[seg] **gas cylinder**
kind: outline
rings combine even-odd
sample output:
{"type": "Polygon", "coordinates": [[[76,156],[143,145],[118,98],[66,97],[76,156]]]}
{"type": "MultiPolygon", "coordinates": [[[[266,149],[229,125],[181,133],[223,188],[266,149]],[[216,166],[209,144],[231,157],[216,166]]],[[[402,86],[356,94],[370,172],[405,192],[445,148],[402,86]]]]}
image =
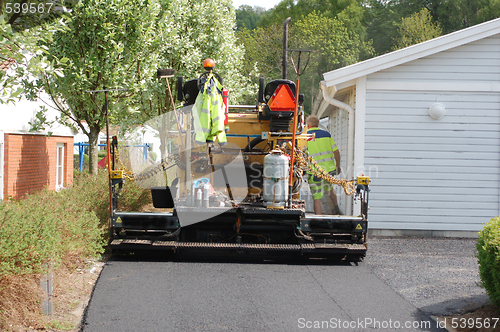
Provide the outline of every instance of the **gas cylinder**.
{"type": "Polygon", "coordinates": [[[264,157],[263,178],[263,202],[265,207],[284,207],[288,198],[288,190],[289,162],[287,157],[283,155],[282,150],[274,150],[264,157]]]}

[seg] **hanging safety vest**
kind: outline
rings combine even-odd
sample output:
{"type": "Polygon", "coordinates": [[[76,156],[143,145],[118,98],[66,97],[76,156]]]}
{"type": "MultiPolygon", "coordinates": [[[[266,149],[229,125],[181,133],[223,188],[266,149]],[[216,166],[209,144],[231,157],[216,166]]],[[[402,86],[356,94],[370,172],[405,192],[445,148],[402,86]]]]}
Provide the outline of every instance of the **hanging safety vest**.
{"type": "Polygon", "coordinates": [[[329,172],[334,171],[336,167],[334,155],[334,151],[337,151],[338,149],[332,137],[328,132],[317,127],[309,128],[307,134],[311,134],[315,133],[315,138],[309,138],[307,142],[307,147],[309,155],[313,157],[313,158],[325,171],[329,172]]]}
{"type": "Polygon", "coordinates": [[[222,86],[212,73],[208,73],[207,79],[197,97],[193,108],[193,112],[195,133],[195,142],[198,144],[204,144],[208,142],[213,142],[217,138],[220,145],[225,145],[227,142],[224,126],[224,108],[222,96],[222,86]]]}

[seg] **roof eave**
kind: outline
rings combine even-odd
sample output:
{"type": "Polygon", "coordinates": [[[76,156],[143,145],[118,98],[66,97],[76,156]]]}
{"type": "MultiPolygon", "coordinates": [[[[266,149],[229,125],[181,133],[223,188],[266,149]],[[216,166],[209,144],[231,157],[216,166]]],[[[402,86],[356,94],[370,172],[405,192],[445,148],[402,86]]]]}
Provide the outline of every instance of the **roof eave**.
{"type": "Polygon", "coordinates": [[[329,87],[364,76],[411,61],[475,41],[500,33],[500,18],[442,36],[414,45],[395,51],[329,72],[323,74],[324,80],[327,87],[329,87]]]}

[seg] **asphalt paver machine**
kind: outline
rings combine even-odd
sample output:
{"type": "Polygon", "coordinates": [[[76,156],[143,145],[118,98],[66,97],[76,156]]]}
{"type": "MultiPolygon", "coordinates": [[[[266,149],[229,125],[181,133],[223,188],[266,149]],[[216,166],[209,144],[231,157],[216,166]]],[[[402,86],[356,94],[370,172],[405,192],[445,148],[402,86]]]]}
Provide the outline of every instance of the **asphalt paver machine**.
{"type": "MultiPolygon", "coordinates": [[[[207,79],[213,76],[222,84],[222,80],[210,67],[199,78],[186,81],[178,77],[177,101],[183,106],[151,120],[145,126],[156,129],[162,142],[162,151],[159,161],[145,160],[141,151],[114,138],[111,143],[112,169],[110,173],[110,232],[111,236],[110,245],[113,251],[145,249],[179,251],[274,254],[281,253],[317,257],[338,257],[357,261],[365,256],[367,246],[369,178],[362,176],[355,179],[338,179],[326,173],[307,153],[307,140],[315,138],[304,129],[303,95],[298,94],[298,84],[285,78],[265,82],[260,79],[257,105],[227,105],[227,91],[223,91],[225,118],[225,145],[219,141],[196,144],[197,119],[194,104],[207,79]],[[343,189],[346,195],[352,195],[361,207],[359,215],[340,215],[307,213],[304,192],[308,175],[320,177],[343,189]],[[119,201],[121,189],[131,180],[141,187],[151,189],[154,211],[140,212],[121,211],[119,201]]],[[[171,77],[174,72],[158,70],[158,77],[171,77]]]]}

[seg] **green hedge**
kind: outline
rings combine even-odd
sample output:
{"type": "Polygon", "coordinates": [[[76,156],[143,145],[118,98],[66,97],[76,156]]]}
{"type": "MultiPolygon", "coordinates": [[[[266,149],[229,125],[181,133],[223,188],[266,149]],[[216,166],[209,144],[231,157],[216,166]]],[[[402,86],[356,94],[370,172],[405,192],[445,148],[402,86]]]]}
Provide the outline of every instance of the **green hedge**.
{"type": "MultiPolygon", "coordinates": [[[[89,210],[94,211],[99,219],[101,226],[107,226],[109,218],[109,199],[108,172],[104,169],[99,169],[98,176],[94,176],[87,173],[76,174],[73,183],[73,189],[79,193],[72,198],[81,206],[85,206],[89,210]]],[[[152,202],[150,190],[144,189],[137,186],[134,181],[125,180],[124,188],[120,195],[119,202],[119,209],[123,211],[139,211],[143,206],[152,202]]]]}
{"type": "MultiPolygon", "coordinates": [[[[107,170],[100,170],[98,176],[86,174],[76,174],[73,185],[68,188],[57,192],[46,190],[30,195],[19,201],[0,201],[0,276],[12,274],[21,275],[41,272],[49,260],[56,264],[64,260],[66,255],[85,257],[94,257],[101,253],[106,242],[109,213],[108,200],[109,195],[107,170]]],[[[120,199],[122,210],[137,211],[144,205],[151,202],[150,191],[137,187],[133,181],[128,181],[125,186],[120,199]]]]}
{"type": "Polygon", "coordinates": [[[486,291],[492,303],[497,306],[500,306],[500,217],[492,218],[489,223],[485,225],[483,229],[479,234],[479,238],[477,242],[477,256],[479,264],[479,272],[482,284],[486,291]]]}
{"type": "Polygon", "coordinates": [[[41,192],[31,195],[20,201],[9,201],[0,203],[0,276],[12,274],[21,275],[42,272],[45,264],[51,260],[56,266],[67,255],[75,255],[83,257],[94,257],[103,251],[103,228],[99,226],[99,221],[95,213],[75,204],[72,200],[67,198],[67,192],[56,193],[45,190],[41,192]]]}

